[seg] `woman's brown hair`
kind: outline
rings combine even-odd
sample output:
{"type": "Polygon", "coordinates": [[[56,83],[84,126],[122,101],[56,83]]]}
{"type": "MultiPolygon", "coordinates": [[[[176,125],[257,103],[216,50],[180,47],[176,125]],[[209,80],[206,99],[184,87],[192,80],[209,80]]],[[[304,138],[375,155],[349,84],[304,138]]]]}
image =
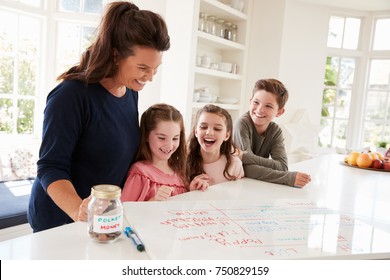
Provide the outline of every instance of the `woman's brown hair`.
{"type": "Polygon", "coordinates": [[[93,83],[98,82],[104,78],[113,77],[117,70],[116,62],[134,54],[133,50],[134,46],[149,47],[161,51],[165,51],[169,49],[170,45],[170,39],[165,21],[161,16],[151,11],[145,10],[141,10],[135,5],[129,2],[113,2],[108,4],[98,29],[98,34],[96,39],[92,44],[83,54],[78,65],[72,67],[57,78],[59,80],[79,80],[88,83],[93,83]]]}

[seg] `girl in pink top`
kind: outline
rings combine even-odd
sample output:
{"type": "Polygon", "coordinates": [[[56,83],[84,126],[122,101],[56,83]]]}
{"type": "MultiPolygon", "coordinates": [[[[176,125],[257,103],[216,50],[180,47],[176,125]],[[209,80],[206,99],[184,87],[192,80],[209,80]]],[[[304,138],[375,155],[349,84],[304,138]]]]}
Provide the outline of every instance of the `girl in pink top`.
{"type": "Polygon", "coordinates": [[[121,196],[122,201],[144,201],[165,200],[169,197],[186,192],[187,188],[186,169],[185,171],[187,149],[185,143],[185,136],[183,120],[181,113],[172,106],[165,104],[155,104],[149,108],[142,114],[140,123],[141,133],[141,142],[136,159],[136,163],[130,168],[121,196]]]}
{"type": "Polygon", "coordinates": [[[229,113],[224,109],[215,105],[210,104],[205,106],[197,112],[195,123],[190,136],[189,141],[188,170],[189,178],[192,179],[198,176],[205,175],[204,179],[209,184],[192,184],[189,189],[206,189],[208,186],[226,181],[234,180],[244,177],[244,172],[242,163],[238,156],[238,150],[235,146],[231,138],[233,128],[232,119],[229,113]]]}

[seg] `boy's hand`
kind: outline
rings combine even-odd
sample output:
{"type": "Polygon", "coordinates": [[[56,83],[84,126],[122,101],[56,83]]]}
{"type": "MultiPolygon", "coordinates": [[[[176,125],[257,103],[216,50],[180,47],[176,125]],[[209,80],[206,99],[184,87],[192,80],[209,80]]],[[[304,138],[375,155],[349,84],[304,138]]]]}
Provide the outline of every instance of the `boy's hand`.
{"type": "Polygon", "coordinates": [[[209,181],[210,179],[208,175],[206,174],[201,174],[194,177],[194,178],[191,182],[189,187],[190,191],[196,190],[200,190],[205,191],[209,186],[209,181]]]}
{"type": "Polygon", "coordinates": [[[298,187],[301,188],[303,187],[311,181],[311,178],[309,174],[305,174],[305,173],[298,172],[295,179],[294,183],[294,187],[298,187]]]}

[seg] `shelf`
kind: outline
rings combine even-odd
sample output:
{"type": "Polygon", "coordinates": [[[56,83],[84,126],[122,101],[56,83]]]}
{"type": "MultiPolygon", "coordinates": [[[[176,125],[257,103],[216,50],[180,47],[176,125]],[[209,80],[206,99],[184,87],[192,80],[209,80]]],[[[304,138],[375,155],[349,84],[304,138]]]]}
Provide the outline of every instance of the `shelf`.
{"type": "Polygon", "coordinates": [[[203,75],[210,76],[222,79],[238,80],[242,80],[242,76],[240,75],[234,74],[216,70],[214,70],[206,68],[199,67],[195,67],[195,73],[198,74],[203,75]]]}
{"type": "Polygon", "coordinates": [[[245,48],[245,46],[236,42],[231,41],[202,31],[197,30],[197,32],[198,40],[199,44],[206,44],[212,47],[221,49],[226,50],[242,50],[242,52],[245,48]]]}
{"type": "Polygon", "coordinates": [[[213,104],[225,108],[223,109],[232,110],[240,110],[240,108],[239,104],[233,104],[217,103],[213,103],[197,102],[193,102],[192,104],[192,108],[195,109],[199,109],[203,107],[208,104],[213,104]]]}
{"type": "Polygon", "coordinates": [[[200,3],[200,11],[217,16],[219,18],[224,18],[225,20],[234,21],[246,21],[247,19],[247,15],[223,3],[216,0],[201,0],[200,3]]]}

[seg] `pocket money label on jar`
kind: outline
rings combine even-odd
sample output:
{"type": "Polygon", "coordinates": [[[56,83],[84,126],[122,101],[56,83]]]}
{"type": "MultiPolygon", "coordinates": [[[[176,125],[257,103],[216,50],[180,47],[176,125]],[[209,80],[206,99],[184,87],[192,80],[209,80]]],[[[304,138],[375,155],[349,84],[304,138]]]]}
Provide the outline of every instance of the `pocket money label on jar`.
{"type": "Polygon", "coordinates": [[[120,214],[119,215],[105,216],[95,215],[94,218],[93,231],[96,233],[110,233],[114,232],[121,231],[123,226],[123,216],[124,215],[120,214]]]}

